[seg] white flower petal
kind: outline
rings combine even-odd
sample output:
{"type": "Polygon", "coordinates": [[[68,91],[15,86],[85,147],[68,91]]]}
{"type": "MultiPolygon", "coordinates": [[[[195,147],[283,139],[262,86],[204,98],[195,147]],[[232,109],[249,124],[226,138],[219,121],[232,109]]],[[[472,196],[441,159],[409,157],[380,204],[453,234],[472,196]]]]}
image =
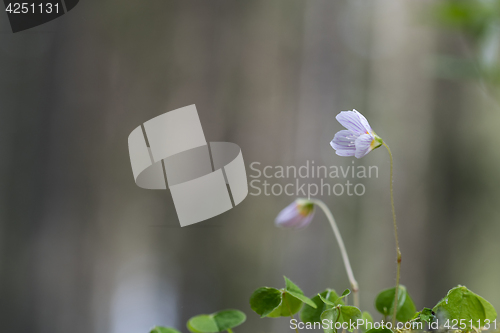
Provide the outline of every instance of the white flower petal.
{"type": "Polygon", "coordinates": [[[372,130],[367,120],[362,114],[355,110],[351,111],[343,111],[338,114],[336,118],[344,127],[358,135],[369,133],[372,133],[372,130]]]}
{"type": "Polygon", "coordinates": [[[368,154],[372,149],[372,148],[371,144],[374,139],[374,137],[370,134],[363,134],[356,139],[355,144],[356,148],[355,155],[356,158],[361,158],[368,154]]]}

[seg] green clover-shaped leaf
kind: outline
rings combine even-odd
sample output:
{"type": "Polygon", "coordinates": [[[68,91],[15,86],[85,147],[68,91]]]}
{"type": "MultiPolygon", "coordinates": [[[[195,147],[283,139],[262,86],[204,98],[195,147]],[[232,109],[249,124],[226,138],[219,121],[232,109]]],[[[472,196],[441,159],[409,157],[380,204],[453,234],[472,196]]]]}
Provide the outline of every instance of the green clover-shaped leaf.
{"type": "Polygon", "coordinates": [[[316,305],[312,300],[305,296],[302,290],[290,280],[286,277],[284,277],[286,283],[286,287],[285,290],[287,293],[312,307],[315,307],[316,305]]]}
{"type": "Polygon", "coordinates": [[[313,301],[304,295],[301,289],[290,280],[284,276],[286,287],[283,289],[264,287],[257,289],[252,295],[250,299],[250,303],[252,310],[253,310],[262,317],[279,317],[292,315],[300,311],[303,303],[305,303],[314,308],[318,307],[313,301]]]}
{"type": "Polygon", "coordinates": [[[321,314],[321,322],[326,319],[328,322],[328,328],[323,329],[325,333],[336,333],[335,323],[348,323],[348,332],[353,332],[356,327],[357,320],[362,318],[362,314],[360,310],[354,306],[338,305],[336,307],[326,310],[321,314]]]}
{"type": "Polygon", "coordinates": [[[243,312],[236,310],[224,310],[208,315],[199,315],[191,318],[187,323],[187,327],[191,332],[196,333],[215,333],[225,331],[240,325],[246,320],[246,316],[243,312]]]}
{"type": "Polygon", "coordinates": [[[306,303],[301,311],[300,318],[302,322],[307,323],[321,322],[321,314],[326,310],[332,308],[332,306],[325,303],[325,301],[332,302],[333,305],[344,304],[344,303],[334,290],[328,289],[310,299],[316,304],[316,308],[312,307],[306,303]]]}
{"type": "Polygon", "coordinates": [[[270,313],[267,317],[275,318],[280,317],[289,317],[294,314],[298,313],[302,307],[303,303],[302,301],[292,296],[284,291],[282,291],[282,300],[281,304],[270,313]]]}
{"type": "Polygon", "coordinates": [[[250,299],[250,304],[253,311],[254,311],[262,317],[266,317],[277,308],[281,305],[282,299],[282,291],[275,288],[266,287],[262,287],[255,290],[250,299]]]}
{"type": "Polygon", "coordinates": [[[479,323],[482,328],[487,320],[492,321],[497,318],[497,313],[492,305],[482,297],[472,292],[464,286],[459,286],[450,290],[445,298],[442,299],[433,309],[437,317],[443,316],[444,317],[451,320],[455,319],[467,322],[471,320],[475,326],[479,323]]]}
{"type": "MultiPolygon", "coordinates": [[[[400,285],[399,287],[396,319],[402,322],[406,322],[414,317],[416,310],[414,303],[404,286],[400,285]]],[[[377,310],[385,316],[390,316],[393,314],[393,310],[395,294],[395,288],[391,288],[381,292],[377,297],[375,303],[377,310]]]]}
{"type": "Polygon", "coordinates": [[[336,307],[323,311],[320,317],[320,322],[324,323],[326,319],[327,324],[328,322],[328,327],[324,328],[324,332],[327,333],[336,333],[335,324],[339,320],[340,316],[340,312],[339,308],[336,307]]]}

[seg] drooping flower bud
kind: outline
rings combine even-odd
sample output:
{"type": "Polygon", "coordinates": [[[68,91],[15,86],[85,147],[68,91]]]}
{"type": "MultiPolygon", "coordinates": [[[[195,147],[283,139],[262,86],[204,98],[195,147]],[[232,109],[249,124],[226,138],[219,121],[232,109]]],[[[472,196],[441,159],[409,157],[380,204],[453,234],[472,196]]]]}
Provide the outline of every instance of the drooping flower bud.
{"type": "Polygon", "coordinates": [[[278,215],[275,220],[275,224],[280,227],[294,228],[298,229],[303,228],[310,224],[313,218],[315,205],[312,201],[305,199],[297,199],[281,211],[278,215]]]}

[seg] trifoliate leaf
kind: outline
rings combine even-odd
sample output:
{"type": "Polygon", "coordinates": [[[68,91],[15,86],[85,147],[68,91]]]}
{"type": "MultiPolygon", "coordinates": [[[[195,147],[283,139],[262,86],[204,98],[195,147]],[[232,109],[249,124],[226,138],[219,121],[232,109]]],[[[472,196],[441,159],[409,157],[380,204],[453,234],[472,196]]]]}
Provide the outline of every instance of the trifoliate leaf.
{"type": "Polygon", "coordinates": [[[300,314],[300,318],[302,322],[306,323],[310,323],[321,322],[321,314],[326,310],[331,308],[333,306],[325,304],[324,300],[331,301],[333,305],[344,304],[344,302],[340,299],[335,291],[331,289],[327,289],[321,293],[311,298],[311,300],[315,303],[316,307],[315,309],[307,304],[305,304],[300,314]]]}
{"type": "Polygon", "coordinates": [[[172,328],[156,326],[149,332],[152,333],[179,333],[181,332],[177,330],[172,328]]]}
{"type": "Polygon", "coordinates": [[[334,306],[341,303],[343,304],[344,303],[342,300],[342,299],[350,294],[350,290],[348,289],[346,289],[343,293],[341,297],[339,297],[335,300],[332,301],[325,298],[320,294],[318,294],[318,296],[325,304],[333,307],[334,306]]]}
{"type": "Polygon", "coordinates": [[[225,331],[240,325],[246,320],[246,316],[243,312],[236,310],[224,310],[208,315],[202,315],[196,316],[190,319],[187,324],[187,328],[194,333],[215,333],[225,331]]]}
{"type": "Polygon", "coordinates": [[[331,309],[325,310],[320,317],[322,324],[324,319],[328,320],[328,324],[329,328],[323,330],[327,333],[335,333],[335,323],[347,323],[349,332],[353,332],[356,328],[357,320],[362,318],[362,314],[360,310],[353,306],[349,306],[341,305],[335,307],[331,309]],[[333,330],[331,329],[333,326],[333,330]]]}
{"type": "Polygon", "coordinates": [[[486,320],[492,321],[496,319],[497,314],[494,308],[490,303],[480,296],[471,291],[464,286],[459,286],[450,290],[445,298],[444,298],[432,309],[438,317],[442,316],[447,319],[454,320],[452,319],[462,320],[466,322],[472,321],[475,326],[478,324],[478,319],[480,322],[480,326],[483,327],[486,320]]]}

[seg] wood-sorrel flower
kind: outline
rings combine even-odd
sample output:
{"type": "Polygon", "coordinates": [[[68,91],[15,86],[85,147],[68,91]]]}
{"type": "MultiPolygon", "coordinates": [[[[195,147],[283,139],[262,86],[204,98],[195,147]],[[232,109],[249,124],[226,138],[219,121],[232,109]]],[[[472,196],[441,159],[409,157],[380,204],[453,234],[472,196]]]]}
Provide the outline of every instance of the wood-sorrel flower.
{"type": "Polygon", "coordinates": [[[336,154],[340,156],[353,156],[360,158],[368,154],[370,151],[383,145],[387,148],[390,158],[390,189],[391,203],[395,240],[396,245],[397,263],[396,282],[392,321],[392,326],[395,327],[396,319],[400,278],[400,270],[402,257],[400,251],[394,202],[393,179],[393,158],[392,153],[388,145],[378,136],[374,132],[365,117],[357,111],[353,109],[353,111],[343,111],[335,117],[348,130],[343,130],[336,133],[330,144],[336,150],[336,154]]]}
{"type": "Polygon", "coordinates": [[[336,150],[336,154],[340,156],[354,156],[358,159],[368,154],[372,150],[381,146],[383,142],[381,138],[374,133],[365,117],[360,113],[353,109],[353,111],[343,111],[336,116],[336,119],[348,130],[342,130],[336,133],[330,144],[336,150]]]}
{"type": "Polygon", "coordinates": [[[315,206],[318,206],[325,214],[331,226],[339,246],[341,252],[345,267],[352,289],[354,296],[354,305],[359,308],[359,289],[357,281],[355,280],[346,249],[339,230],[333,215],[324,202],[318,199],[310,198],[312,199],[297,199],[291,204],[285,208],[280,212],[275,220],[275,224],[278,226],[294,228],[303,228],[310,224],[313,218],[315,206]]]}
{"type": "Polygon", "coordinates": [[[314,214],[314,204],[312,201],[305,199],[297,199],[281,211],[278,215],[275,220],[275,225],[282,227],[296,228],[298,229],[303,228],[310,224],[313,218],[314,214]]]}

